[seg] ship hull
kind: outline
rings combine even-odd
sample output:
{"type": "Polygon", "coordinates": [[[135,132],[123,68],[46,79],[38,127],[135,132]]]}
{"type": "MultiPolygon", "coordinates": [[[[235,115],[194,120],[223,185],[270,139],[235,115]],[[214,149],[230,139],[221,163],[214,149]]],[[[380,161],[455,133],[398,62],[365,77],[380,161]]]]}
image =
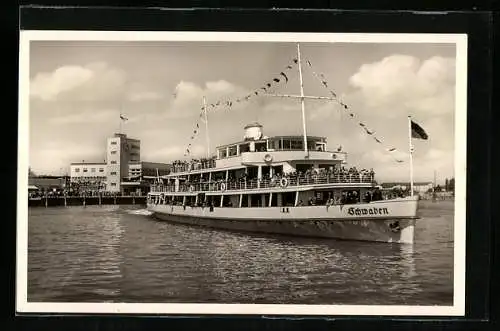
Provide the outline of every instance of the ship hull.
{"type": "Polygon", "coordinates": [[[238,231],[310,237],[409,244],[413,244],[417,205],[417,200],[412,198],[352,205],[319,206],[293,207],[237,208],[216,208],[188,207],[156,204],[148,204],[148,208],[156,219],[191,225],[238,231]]]}

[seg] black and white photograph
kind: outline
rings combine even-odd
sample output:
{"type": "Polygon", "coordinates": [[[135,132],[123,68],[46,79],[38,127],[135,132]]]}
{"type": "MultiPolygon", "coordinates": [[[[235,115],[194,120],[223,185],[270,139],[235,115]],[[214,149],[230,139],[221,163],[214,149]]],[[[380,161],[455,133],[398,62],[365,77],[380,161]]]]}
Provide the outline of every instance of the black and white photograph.
{"type": "Polygon", "coordinates": [[[17,247],[17,311],[22,312],[87,313],[349,315],[378,315],[465,316],[465,256],[467,36],[460,34],[289,33],[49,31],[22,31],[20,37],[20,86],[17,247]]]}

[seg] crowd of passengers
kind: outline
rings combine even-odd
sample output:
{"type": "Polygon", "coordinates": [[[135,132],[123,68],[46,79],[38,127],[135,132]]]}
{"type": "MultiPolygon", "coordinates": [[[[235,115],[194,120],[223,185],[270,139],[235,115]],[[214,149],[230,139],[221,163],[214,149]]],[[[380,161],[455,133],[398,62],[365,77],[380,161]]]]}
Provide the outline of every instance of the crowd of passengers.
{"type": "Polygon", "coordinates": [[[212,157],[210,158],[206,158],[194,159],[189,161],[181,160],[177,160],[172,162],[172,171],[175,172],[183,172],[193,170],[205,169],[209,168],[213,168],[215,167],[215,163],[216,157],[212,157]]]}
{"type": "MultiPolygon", "coordinates": [[[[321,179],[325,179],[329,182],[373,182],[375,174],[373,169],[368,170],[364,169],[359,170],[355,167],[348,168],[342,167],[340,169],[332,167],[328,169],[321,168],[317,169],[310,168],[303,172],[303,171],[287,173],[282,172],[273,174],[271,177],[268,173],[262,177],[261,182],[268,182],[272,186],[279,185],[282,178],[295,181],[299,180],[299,184],[302,184],[302,179],[306,182],[321,179]]],[[[247,181],[257,181],[257,177],[243,173],[237,178],[229,175],[227,182],[221,178],[213,180],[211,182],[220,183],[226,182],[231,188],[231,184],[241,183],[247,181]]],[[[186,185],[190,185],[210,182],[205,178],[196,177],[194,178],[190,178],[190,181],[185,183],[186,185]]]]}

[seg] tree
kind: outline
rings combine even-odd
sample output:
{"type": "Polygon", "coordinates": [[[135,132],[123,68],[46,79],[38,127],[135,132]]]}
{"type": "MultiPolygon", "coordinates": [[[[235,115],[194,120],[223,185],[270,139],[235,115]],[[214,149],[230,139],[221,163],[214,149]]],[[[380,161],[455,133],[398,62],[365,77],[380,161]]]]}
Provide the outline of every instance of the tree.
{"type": "Polygon", "coordinates": [[[36,177],[36,175],[32,170],[30,166],[29,169],[28,174],[29,178],[36,177]]]}
{"type": "Polygon", "coordinates": [[[454,191],[454,182],[455,184],[454,178],[451,178],[449,181],[449,191],[455,192],[454,191]]]}
{"type": "Polygon", "coordinates": [[[449,189],[449,181],[447,177],[445,180],[445,191],[448,191],[449,189]]]}

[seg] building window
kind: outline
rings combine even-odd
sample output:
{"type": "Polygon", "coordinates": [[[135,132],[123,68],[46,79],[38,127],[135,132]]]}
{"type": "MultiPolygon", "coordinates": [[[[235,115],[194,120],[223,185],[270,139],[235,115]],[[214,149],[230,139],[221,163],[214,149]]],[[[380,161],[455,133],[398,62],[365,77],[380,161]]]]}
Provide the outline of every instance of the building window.
{"type": "Polygon", "coordinates": [[[116,162],[118,161],[112,161],[109,163],[114,164],[118,163],[116,162]]]}
{"type": "Polygon", "coordinates": [[[116,154],[118,152],[116,151],[111,151],[111,154],[116,154]]]}
{"type": "Polygon", "coordinates": [[[99,168],[99,172],[104,172],[104,168],[99,168]]]}
{"type": "Polygon", "coordinates": [[[75,171],[76,172],[80,172],[80,168],[76,168],[75,171]]]}
{"type": "Polygon", "coordinates": [[[112,186],[116,186],[116,183],[112,182],[111,185],[112,186]]]}
{"type": "Polygon", "coordinates": [[[111,145],[115,145],[118,143],[115,141],[113,141],[112,140],[111,145]]]}
{"type": "Polygon", "coordinates": [[[89,169],[85,168],[84,167],[83,172],[88,172],[88,170],[89,169]]]}
{"type": "Polygon", "coordinates": [[[110,175],[116,175],[118,173],[116,172],[110,172],[110,175]]]}
{"type": "Polygon", "coordinates": [[[91,168],[91,172],[96,172],[96,169],[95,168],[91,168]]]}

